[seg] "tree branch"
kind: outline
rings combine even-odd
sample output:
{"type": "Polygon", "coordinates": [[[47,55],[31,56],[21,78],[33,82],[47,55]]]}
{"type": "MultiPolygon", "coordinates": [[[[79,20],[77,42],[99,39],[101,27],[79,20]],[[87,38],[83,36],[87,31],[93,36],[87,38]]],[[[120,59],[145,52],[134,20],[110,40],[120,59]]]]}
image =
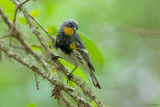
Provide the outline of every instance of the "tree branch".
{"type": "MultiPolygon", "coordinates": [[[[19,9],[24,15],[31,30],[36,36],[43,47],[47,53],[55,55],[49,50],[49,49],[46,43],[42,37],[43,37],[39,30],[34,25],[31,20],[31,19],[36,22],[49,37],[50,39],[52,38],[42,26],[27,12],[25,8],[21,6],[19,9]]],[[[47,62],[48,62],[49,61],[45,60],[46,62],[44,62],[44,59],[38,55],[33,50],[29,44],[28,46],[27,40],[26,42],[23,38],[23,35],[19,29],[18,30],[16,26],[13,26],[13,37],[14,37],[18,40],[19,40],[22,45],[23,47],[24,45],[25,50],[33,55],[38,61],[42,63],[43,69],[44,67],[46,71],[50,71],[50,68],[44,64],[47,62]]],[[[93,92],[89,87],[87,87],[85,83],[83,83],[81,78],[77,77],[74,76],[71,80],[72,81],[78,85],[82,90],[84,95],[89,97],[92,100],[96,102],[96,103],[99,107],[103,107],[103,105],[93,92]]],[[[64,90],[65,92],[73,98],[74,98],[74,100],[80,104],[82,103],[83,104],[87,106],[91,107],[91,105],[85,101],[79,96],[78,97],[76,96],[72,93],[68,93],[64,90]]],[[[64,67],[60,61],[56,59],[56,60],[53,61],[56,63],[52,63],[54,65],[54,67],[56,67],[60,68],[60,72],[61,71],[66,75],[68,74],[68,70],[64,67]]],[[[9,29],[10,29],[13,24],[11,22],[6,16],[1,8],[0,9],[0,14],[5,23],[8,25],[9,29]]],[[[17,5],[22,4],[18,1],[16,0],[13,2],[17,5]]],[[[51,41],[53,42],[54,41],[55,43],[55,39],[51,41]]],[[[37,68],[35,69],[32,71],[39,69],[37,68]]],[[[43,56],[47,56],[49,55],[45,55],[43,56]]],[[[51,64],[51,63],[49,63],[47,64],[51,64]]],[[[78,92],[77,95],[79,95],[78,92]]],[[[38,74],[40,75],[39,72],[38,74]]],[[[48,74],[47,72],[46,75],[48,74]]]]}
{"type": "MultiPolygon", "coordinates": [[[[49,52],[49,53],[54,55],[53,53],[49,51],[48,47],[44,44],[42,43],[45,43],[41,41],[43,40],[39,38],[43,37],[42,36],[40,32],[39,33],[38,29],[35,29],[35,27],[32,23],[30,19],[30,15],[24,7],[20,7],[20,9],[24,15],[24,16],[26,19],[30,27],[32,32],[36,35],[38,39],[47,52],[49,52]],[[37,35],[38,34],[40,35],[37,35]]],[[[84,87],[84,83],[80,82],[78,82],[82,80],[78,78],[71,78],[71,81],[75,82],[83,91],[85,95],[87,95],[92,99],[90,100],[94,100],[97,104],[98,105],[100,106],[98,107],[102,107],[103,105],[100,101],[92,91],[89,87],[84,87]]],[[[61,68],[63,72],[67,77],[68,72],[58,59],[56,61],[55,59],[55,63],[60,67],[58,68],[61,68]]],[[[20,3],[16,0],[15,3],[17,5],[20,3]]]]}
{"type": "Polygon", "coordinates": [[[52,41],[54,44],[56,40],[53,36],[49,35],[49,34],[41,25],[37,20],[35,20],[33,16],[29,15],[33,21],[35,21],[41,28],[48,36],[52,41]]]}
{"type": "MultiPolygon", "coordinates": [[[[35,27],[33,23],[32,23],[30,19],[30,15],[27,11],[27,10],[22,7],[19,7],[19,8],[22,12],[23,13],[25,18],[26,18],[27,22],[28,23],[31,30],[36,36],[41,44],[47,52],[47,53],[51,54],[51,53],[45,42],[43,41],[41,33],[37,30],[38,28],[39,27],[35,27]]],[[[16,0],[13,2],[17,5],[22,4],[18,1],[16,0]]]]}
{"type": "MultiPolygon", "coordinates": [[[[41,58],[40,56],[36,54],[36,51],[35,53],[29,44],[28,46],[27,40],[26,42],[24,38],[23,40],[23,35],[19,29],[14,26],[13,25],[13,29],[14,33],[13,31],[13,37],[15,37],[22,45],[25,49],[27,53],[28,51],[30,53],[40,62],[41,62],[42,65],[44,69],[47,69],[45,70],[49,71],[49,69],[50,68],[46,67],[45,63],[41,58]]],[[[2,18],[6,24],[7,24],[9,29],[11,28],[12,24],[11,22],[7,17],[1,8],[0,6],[0,14],[2,17],[2,18]]]]}
{"type": "Polygon", "coordinates": [[[25,66],[29,68],[34,72],[40,75],[45,79],[49,81],[51,83],[55,85],[59,84],[58,85],[59,87],[69,95],[76,101],[79,103],[80,101],[83,105],[84,104],[88,107],[93,107],[88,103],[83,100],[84,99],[78,98],[77,95],[76,97],[74,93],[76,92],[74,91],[75,89],[69,87],[64,83],[53,78],[47,73],[46,73],[35,66],[31,64],[25,60],[22,60],[19,55],[16,54],[10,51],[6,47],[1,44],[0,45],[0,50],[4,52],[7,56],[17,61],[25,66]]]}
{"type": "Polygon", "coordinates": [[[11,39],[13,34],[13,30],[14,26],[15,26],[17,13],[19,8],[24,4],[30,0],[27,0],[21,3],[22,4],[17,5],[16,10],[14,15],[13,24],[11,27],[10,34],[9,33],[10,40],[9,43],[11,48],[11,39]]]}

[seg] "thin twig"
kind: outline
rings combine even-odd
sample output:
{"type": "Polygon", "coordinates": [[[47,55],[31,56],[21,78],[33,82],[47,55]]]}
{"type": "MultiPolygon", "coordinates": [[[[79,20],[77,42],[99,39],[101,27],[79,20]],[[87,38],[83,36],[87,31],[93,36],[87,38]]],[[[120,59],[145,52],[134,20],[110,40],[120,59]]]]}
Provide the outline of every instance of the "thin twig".
{"type": "Polygon", "coordinates": [[[36,85],[37,90],[39,90],[39,82],[38,82],[36,73],[34,71],[34,74],[36,85]]]}
{"type": "Polygon", "coordinates": [[[24,4],[30,0],[27,0],[21,3],[22,4],[17,5],[14,16],[13,23],[11,27],[9,35],[10,39],[9,42],[11,48],[11,40],[13,33],[13,29],[16,24],[15,25],[16,21],[16,18],[19,8],[24,4]]]}
{"type": "MultiPolygon", "coordinates": [[[[20,49],[26,49],[24,47],[16,44],[12,43],[12,47],[20,49]]],[[[31,44],[31,47],[36,47],[42,49],[42,47],[40,45],[36,44],[31,44]]]]}
{"type": "Polygon", "coordinates": [[[13,25],[11,27],[9,35],[10,41],[9,39],[10,48],[11,46],[11,40],[13,33],[13,29],[15,25],[16,19],[16,17],[18,10],[19,7],[16,7],[16,10],[14,16],[13,25]]]}
{"type": "Polygon", "coordinates": [[[63,92],[61,92],[61,96],[64,103],[65,101],[66,106],[69,107],[76,107],[72,105],[65,96],[63,92]]]}
{"type": "Polygon", "coordinates": [[[19,5],[21,6],[30,0],[27,0],[23,2],[19,5]]]}
{"type": "Polygon", "coordinates": [[[12,43],[12,47],[20,49],[26,49],[24,47],[19,45],[15,44],[12,43]]]}
{"type": "Polygon", "coordinates": [[[52,41],[54,43],[55,42],[55,38],[54,38],[50,35],[49,34],[41,25],[37,20],[35,20],[33,16],[29,15],[33,21],[34,20],[40,27],[48,36],[52,41]]]}

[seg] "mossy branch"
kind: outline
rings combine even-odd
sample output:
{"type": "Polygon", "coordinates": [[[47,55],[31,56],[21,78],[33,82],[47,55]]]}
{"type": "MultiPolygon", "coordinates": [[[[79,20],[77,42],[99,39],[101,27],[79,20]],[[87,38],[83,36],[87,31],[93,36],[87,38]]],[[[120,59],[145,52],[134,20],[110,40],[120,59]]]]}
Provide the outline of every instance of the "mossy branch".
{"type": "Polygon", "coordinates": [[[57,86],[61,89],[60,91],[62,90],[72,97],[72,99],[73,97],[75,101],[80,102],[88,107],[92,107],[91,105],[82,99],[78,97],[73,93],[75,93],[75,89],[68,86],[63,82],[62,82],[59,80],[54,79],[53,77],[44,71],[31,64],[25,60],[24,60],[18,55],[10,51],[9,52],[9,48],[8,50],[4,45],[0,44],[0,50],[4,52],[7,56],[17,61],[25,66],[29,68],[34,72],[40,75],[45,79],[52,83],[53,85],[57,86]]]}
{"type": "MultiPolygon", "coordinates": [[[[46,51],[45,53],[41,53],[41,55],[37,54],[28,43],[24,38],[24,36],[25,32],[23,32],[19,29],[17,28],[15,24],[12,24],[12,23],[7,17],[1,8],[0,9],[0,14],[3,20],[8,26],[8,28],[12,30],[13,37],[18,40],[21,44],[22,46],[19,47],[25,47],[20,49],[22,49],[29,53],[34,57],[37,59],[37,63],[41,63],[39,64],[43,66],[44,71],[41,69],[35,66],[30,66],[29,62],[25,62],[24,60],[20,58],[20,56],[12,52],[10,52],[9,48],[5,47],[4,47],[3,43],[0,43],[0,50],[6,53],[7,56],[15,60],[29,68],[34,72],[39,75],[46,79],[50,82],[55,86],[58,87],[56,86],[60,87],[58,91],[60,91],[60,94],[59,95],[63,102],[67,104],[65,105],[72,105],[71,102],[64,98],[68,96],[65,96],[62,91],[64,91],[65,92],[76,101],[78,105],[90,107],[92,107],[91,102],[94,101],[97,105],[99,107],[103,107],[103,105],[100,100],[99,100],[91,89],[84,83],[80,77],[75,77],[75,76],[70,80],[73,82],[78,85],[76,87],[74,86],[71,88],[67,83],[66,85],[64,80],[60,80],[64,82],[61,82],[55,78],[54,78],[50,75],[51,67],[48,65],[52,65],[55,68],[61,71],[66,75],[69,73],[67,69],[64,66],[59,60],[54,60],[54,62],[49,62],[50,56],[51,54],[55,55],[54,54],[49,48],[47,45],[46,41],[44,40],[42,35],[37,27],[33,24],[32,20],[34,21],[42,28],[52,41],[54,45],[55,40],[54,37],[50,36],[47,32],[27,11],[22,5],[21,6],[18,4],[22,4],[17,0],[14,0],[14,2],[18,8],[24,15],[24,16],[26,19],[30,29],[31,29],[32,33],[36,36],[39,41],[41,45],[40,47],[44,47],[42,48],[46,51]],[[74,89],[78,86],[80,88],[82,89],[80,90],[76,90],[74,89]],[[87,100],[85,101],[84,97],[88,97],[86,99],[90,98],[90,100],[87,100]],[[79,95],[81,95],[81,93],[83,93],[83,97],[79,95]],[[47,66],[46,64],[47,62],[47,66]]],[[[56,99],[57,98],[59,101],[59,97],[56,97],[56,95],[54,94],[56,99]]],[[[23,5],[25,3],[27,2],[23,2],[23,5]]],[[[14,20],[13,23],[15,23],[14,20]]],[[[28,1],[30,0],[26,0],[28,1]]]]}

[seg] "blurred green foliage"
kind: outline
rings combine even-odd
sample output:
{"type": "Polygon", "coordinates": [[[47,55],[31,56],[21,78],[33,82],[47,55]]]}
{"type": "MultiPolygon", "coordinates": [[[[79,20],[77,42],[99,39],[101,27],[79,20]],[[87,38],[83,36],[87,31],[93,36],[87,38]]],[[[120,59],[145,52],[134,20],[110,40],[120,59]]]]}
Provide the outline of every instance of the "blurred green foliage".
{"type": "Polygon", "coordinates": [[[27,107],[37,107],[36,104],[32,103],[26,106],[27,107]]]}
{"type": "Polygon", "coordinates": [[[14,13],[15,5],[8,0],[0,0],[0,5],[1,7],[7,15],[8,15],[9,19],[13,20],[14,16],[14,13]]]}
{"type": "MultiPolygon", "coordinates": [[[[95,89],[86,72],[82,72],[80,68],[74,72],[76,75],[80,75],[84,80],[88,81],[89,84],[106,106],[111,107],[143,107],[147,104],[157,104],[160,106],[160,67],[160,48],[159,50],[160,42],[160,0],[42,0],[40,1],[31,1],[26,4],[25,5],[33,16],[39,21],[42,26],[46,28],[51,35],[55,35],[61,24],[64,21],[71,18],[76,20],[79,24],[79,31],[84,42],[90,54],[94,66],[96,70],[95,74],[102,86],[102,90],[95,89]]],[[[39,78],[40,84],[40,90],[37,92],[34,79],[32,72],[25,72],[30,70],[12,60],[10,61],[4,54],[0,63],[0,107],[46,107],[59,106],[56,100],[50,97],[52,88],[47,82],[39,78]]],[[[26,21],[21,13],[19,11],[17,18],[17,25],[26,33],[25,38],[30,43],[38,43],[37,39],[30,31],[26,25],[25,26],[26,21]]],[[[15,5],[8,0],[0,0],[0,5],[12,21],[15,9],[15,5]]],[[[6,33],[6,25],[0,20],[0,37],[6,35],[8,31],[6,33]]],[[[72,70],[75,67],[62,60],[66,64],[68,68],[72,70]]],[[[36,47],[32,47],[38,52],[41,51],[36,47]]],[[[19,49],[19,53],[24,53],[24,57],[27,55],[19,49]]]]}

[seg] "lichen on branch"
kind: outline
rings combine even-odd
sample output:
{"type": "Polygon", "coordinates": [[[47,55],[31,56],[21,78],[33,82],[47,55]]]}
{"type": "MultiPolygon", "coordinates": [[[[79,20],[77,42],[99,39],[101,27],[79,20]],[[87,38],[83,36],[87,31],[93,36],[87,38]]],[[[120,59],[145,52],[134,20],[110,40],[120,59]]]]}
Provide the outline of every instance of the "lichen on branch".
{"type": "Polygon", "coordinates": [[[53,43],[53,45],[55,41],[55,37],[48,34],[48,33],[35,18],[31,16],[24,6],[26,2],[30,1],[28,0],[27,0],[21,3],[17,0],[14,0],[13,3],[17,6],[16,10],[20,10],[24,16],[31,31],[37,38],[37,39],[41,45],[42,46],[40,46],[43,51],[46,51],[39,54],[32,49],[32,45],[30,45],[24,38],[24,34],[25,36],[27,32],[22,32],[20,28],[19,30],[17,27],[19,25],[15,25],[16,17],[17,13],[15,13],[13,23],[11,22],[0,7],[0,14],[4,22],[8,25],[8,29],[10,29],[12,33],[12,37],[19,41],[20,44],[21,42],[21,46],[17,45],[19,46],[14,47],[14,43],[12,48],[21,47],[21,49],[25,51],[28,55],[29,54],[36,59],[32,63],[37,63],[42,67],[37,67],[37,66],[21,58],[19,53],[14,52],[10,51],[9,46],[9,41],[7,45],[7,46],[2,43],[4,42],[0,42],[0,51],[2,51],[10,58],[16,60],[16,61],[32,70],[33,72],[47,80],[55,87],[56,86],[52,94],[57,99],[60,105],[63,101],[68,107],[73,106],[71,102],[65,98],[70,96],[76,103],[77,101],[77,106],[82,105],[85,107],[92,107],[92,102],[96,103],[98,107],[103,107],[102,103],[97,97],[94,93],[91,88],[90,88],[83,82],[81,77],[77,76],[72,76],[74,77],[70,80],[77,85],[71,86],[68,85],[65,80],[57,78],[52,76],[52,68],[54,68],[59,71],[61,71],[64,75],[62,76],[67,76],[68,72],[68,71],[62,63],[57,59],[52,62],[49,61],[51,56],[51,54],[56,55],[49,48],[47,43],[43,37],[40,31],[33,23],[33,21],[37,23],[37,24],[46,34],[53,43]],[[55,91],[56,93],[58,89],[59,94],[55,94],[55,91]],[[19,4],[23,4],[23,6],[21,5],[19,4]],[[65,92],[66,94],[63,93],[65,92]]]}

